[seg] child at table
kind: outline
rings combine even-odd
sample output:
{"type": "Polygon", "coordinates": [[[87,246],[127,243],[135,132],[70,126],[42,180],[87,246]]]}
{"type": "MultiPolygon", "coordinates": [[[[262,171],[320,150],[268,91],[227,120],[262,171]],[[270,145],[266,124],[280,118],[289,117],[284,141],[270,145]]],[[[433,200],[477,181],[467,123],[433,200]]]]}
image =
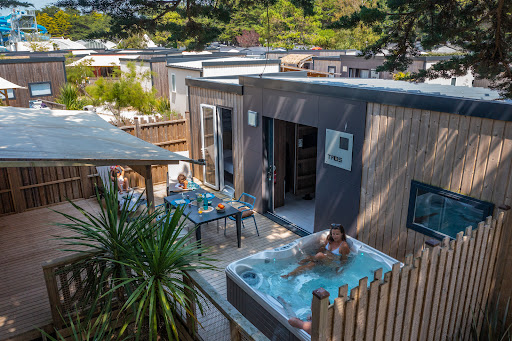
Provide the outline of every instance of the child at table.
{"type": "Polygon", "coordinates": [[[188,182],[186,176],[183,174],[179,174],[178,177],[178,182],[175,186],[175,188],[184,190],[188,189],[188,182]]]}

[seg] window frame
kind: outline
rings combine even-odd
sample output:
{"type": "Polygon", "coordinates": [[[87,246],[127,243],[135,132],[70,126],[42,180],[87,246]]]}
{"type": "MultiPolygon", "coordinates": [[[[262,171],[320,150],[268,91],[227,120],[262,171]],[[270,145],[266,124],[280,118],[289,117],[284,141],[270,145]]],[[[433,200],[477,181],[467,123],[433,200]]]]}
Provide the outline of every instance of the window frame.
{"type": "Polygon", "coordinates": [[[177,92],[176,75],[175,73],[171,73],[171,91],[172,93],[176,93],[177,92]]]}
{"type": "MultiPolygon", "coordinates": [[[[16,94],[15,90],[17,90],[13,88],[11,89],[7,89],[7,95],[9,100],[16,100],[16,94]],[[12,97],[10,97],[9,90],[13,91],[12,92],[12,97]]],[[[2,92],[1,94],[0,92],[0,96],[3,96],[2,92]]],[[[0,97],[1,100],[6,100],[4,99],[0,97]]]]}
{"type": "MultiPolygon", "coordinates": [[[[450,236],[413,222],[415,214],[416,200],[416,191],[419,189],[443,196],[444,197],[464,203],[469,204],[476,208],[484,211],[482,221],[484,221],[486,217],[492,215],[495,205],[492,203],[473,198],[468,196],[450,191],[414,180],[411,180],[411,184],[409,200],[408,212],[407,216],[406,227],[415,231],[436,239],[442,240],[448,236],[452,240],[456,238],[450,236]]],[[[476,229],[475,225],[472,229],[476,229]]]]}
{"type": "Polygon", "coordinates": [[[49,96],[53,96],[53,90],[51,81],[45,81],[41,82],[38,82],[28,83],[28,88],[30,93],[30,97],[32,98],[45,97],[49,96]],[[50,94],[38,95],[33,95],[32,87],[30,86],[34,85],[38,85],[36,84],[49,84],[50,88],[50,94]]]}

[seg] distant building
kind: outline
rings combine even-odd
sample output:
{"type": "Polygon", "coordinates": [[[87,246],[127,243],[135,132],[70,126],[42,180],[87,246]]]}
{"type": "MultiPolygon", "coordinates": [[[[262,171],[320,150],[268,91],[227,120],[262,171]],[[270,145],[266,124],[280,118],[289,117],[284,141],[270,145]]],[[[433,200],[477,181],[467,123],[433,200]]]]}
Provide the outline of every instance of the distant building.
{"type": "Polygon", "coordinates": [[[210,77],[236,75],[252,74],[275,73],[280,71],[280,60],[257,59],[237,57],[232,58],[206,59],[196,57],[195,59],[186,61],[182,59],[168,60],[169,95],[171,108],[177,112],[183,114],[189,110],[188,88],[185,82],[187,78],[210,77]]]}
{"type": "Polygon", "coordinates": [[[22,58],[11,57],[8,59],[0,59],[0,77],[18,85],[25,87],[27,89],[11,89],[8,93],[10,106],[29,108],[29,101],[34,100],[41,100],[54,101],[60,92],[60,88],[66,83],[65,61],[65,57],[52,57],[22,58]]]}

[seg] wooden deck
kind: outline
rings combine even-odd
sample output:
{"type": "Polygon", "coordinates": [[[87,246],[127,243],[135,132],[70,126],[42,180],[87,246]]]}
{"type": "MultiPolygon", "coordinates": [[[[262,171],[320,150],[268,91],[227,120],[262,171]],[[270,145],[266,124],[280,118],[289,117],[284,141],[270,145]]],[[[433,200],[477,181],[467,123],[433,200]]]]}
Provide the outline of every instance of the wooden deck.
{"type": "MultiPolygon", "coordinates": [[[[46,261],[63,256],[64,252],[58,250],[58,242],[51,237],[63,233],[62,229],[50,223],[66,221],[60,215],[47,208],[43,208],[12,215],[0,217],[0,247],[2,260],[0,264],[0,340],[30,340],[40,335],[37,329],[48,325],[52,321],[41,264],[46,261]]],[[[223,233],[223,221],[218,234],[216,222],[202,228],[203,245],[211,247],[211,256],[218,259],[217,266],[222,270],[232,261],[260,251],[286,244],[298,238],[294,233],[262,216],[257,214],[257,220],[260,236],[257,236],[252,220],[247,221],[246,228],[242,230],[242,248],[238,249],[236,245],[236,233],[233,222],[228,223],[227,237],[223,233]]],[[[219,293],[226,297],[226,284],[224,271],[205,271],[201,273],[219,293]]],[[[76,201],[79,205],[88,210],[98,210],[95,199],[76,201]]],[[[73,214],[77,214],[69,203],[52,206],[53,210],[73,214]]],[[[157,203],[162,202],[163,190],[156,185],[155,194],[157,203]]]]}

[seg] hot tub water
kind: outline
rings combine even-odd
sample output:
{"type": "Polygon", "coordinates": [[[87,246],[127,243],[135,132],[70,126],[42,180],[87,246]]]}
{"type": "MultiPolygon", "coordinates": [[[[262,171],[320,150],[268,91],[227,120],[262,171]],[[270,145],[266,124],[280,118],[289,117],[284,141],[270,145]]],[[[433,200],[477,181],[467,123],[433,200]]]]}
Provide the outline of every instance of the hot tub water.
{"type": "Polygon", "coordinates": [[[349,290],[357,286],[360,279],[366,276],[373,280],[374,272],[382,267],[384,273],[391,270],[390,266],[363,252],[353,252],[343,264],[339,260],[327,265],[317,265],[312,269],[293,277],[285,278],[280,277],[290,272],[299,266],[298,261],[303,258],[302,253],[283,259],[271,259],[270,261],[254,264],[251,269],[240,274],[242,278],[250,287],[274,298],[281,297],[289,303],[298,318],[305,320],[311,313],[310,305],[313,291],[322,287],[330,293],[331,301],[337,296],[339,287],[347,283],[349,290]]]}

